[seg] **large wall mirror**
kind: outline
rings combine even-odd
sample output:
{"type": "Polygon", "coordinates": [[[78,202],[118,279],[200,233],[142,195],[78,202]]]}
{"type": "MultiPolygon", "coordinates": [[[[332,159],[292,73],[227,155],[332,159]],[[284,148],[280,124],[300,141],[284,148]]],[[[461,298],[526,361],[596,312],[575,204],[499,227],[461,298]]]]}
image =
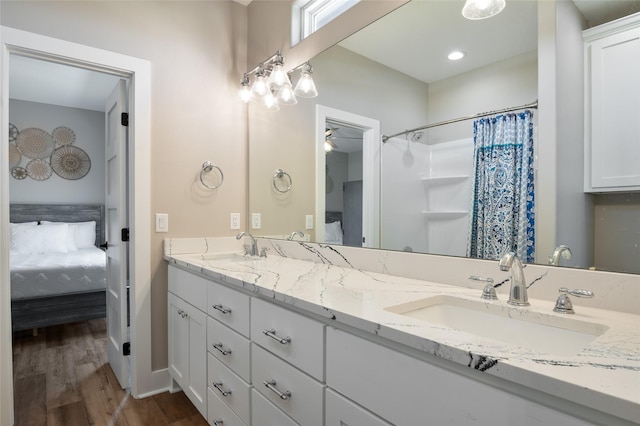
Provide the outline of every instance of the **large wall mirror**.
{"type": "MultiPolygon", "coordinates": [[[[510,1],[504,11],[491,19],[469,22],[460,13],[464,1],[411,1],[311,59],[319,97],[299,100],[297,105],[280,107],[280,111],[270,111],[257,104],[249,104],[250,180],[249,215],[260,214],[260,228],[249,229],[254,235],[455,256],[466,256],[472,203],[474,120],[465,120],[404,134],[382,142],[382,136],[462,117],[534,103],[538,98],[538,6],[536,1],[510,1]],[[466,55],[459,61],[448,60],[448,53],[461,49],[466,55]]],[[[552,243],[536,247],[535,263],[548,264],[554,248],[562,244],[573,245],[571,258],[560,257],[559,265],[584,268],[594,266],[593,219],[597,201],[579,187],[574,191],[585,211],[572,212],[573,217],[536,218],[536,236],[552,243]],[[556,227],[578,218],[583,223],[578,240],[558,242],[556,227]]],[[[601,269],[639,273],[633,260],[601,269]]],[[[533,116],[533,130],[536,137],[540,109],[529,108],[533,116]]],[[[544,183],[535,187],[537,197],[545,197],[544,183]]],[[[575,181],[581,182],[583,170],[578,164],[575,181]]],[[[628,194],[636,208],[640,202],[635,194],[628,194]]],[[[582,151],[575,153],[576,164],[582,161],[582,151]]],[[[546,159],[537,156],[536,167],[546,159]]]]}

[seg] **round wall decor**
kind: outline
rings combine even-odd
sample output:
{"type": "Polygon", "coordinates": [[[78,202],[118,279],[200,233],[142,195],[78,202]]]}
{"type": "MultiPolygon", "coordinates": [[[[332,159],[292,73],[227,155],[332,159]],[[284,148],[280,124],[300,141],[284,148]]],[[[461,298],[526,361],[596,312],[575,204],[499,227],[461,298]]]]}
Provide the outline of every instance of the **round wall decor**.
{"type": "Polygon", "coordinates": [[[11,169],[11,173],[12,177],[16,179],[21,180],[25,179],[27,176],[27,171],[25,168],[21,167],[13,167],[15,168],[11,169]]]}
{"type": "Polygon", "coordinates": [[[89,172],[91,165],[90,159],[86,152],[79,148],[74,146],[63,146],[58,148],[51,154],[50,161],[53,171],[59,176],[65,179],[74,180],[82,178],[89,172]]]}
{"type": "Polygon", "coordinates": [[[52,170],[50,164],[46,161],[39,159],[33,159],[26,165],[26,169],[28,176],[37,181],[43,181],[48,179],[52,174],[52,170]]]}
{"type": "Polygon", "coordinates": [[[9,168],[11,169],[17,166],[20,162],[22,158],[22,155],[16,145],[10,142],[9,147],[9,168]]]}
{"type": "Polygon", "coordinates": [[[11,142],[15,142],[19,133],[18,129],[14,124],[10,123],[9,124],[9,141],[11,142]]]}
{"type": "Polygon", "coordinates": [[[34,128],[28,128],[18,133],[16,140],[16,144],[20,151],[25,157],[33,159],[44,159],[49,157],[53,151],[54,147],[54,141],[50,134],[40,129],[34,128]]]}
{"type": "Polygon", "coordinates": [[[69,128],[64,126],[56,127],[52,132],[52,136],[56,147],[71,145],[75,142],[76,136],[73,130],[69,128]]]}

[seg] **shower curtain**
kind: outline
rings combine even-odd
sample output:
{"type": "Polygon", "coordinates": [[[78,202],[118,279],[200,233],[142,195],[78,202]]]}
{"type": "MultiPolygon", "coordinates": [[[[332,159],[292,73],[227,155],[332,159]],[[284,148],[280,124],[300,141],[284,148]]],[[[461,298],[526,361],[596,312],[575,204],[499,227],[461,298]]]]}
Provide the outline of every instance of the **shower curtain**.
{"type": "Polygon", "coordinates": [[[523,262],[534,262],[534,204],[533,133],[532,112],[528,110],[517,114],[506,114],[474,121],[474,193],[467,256],[475,258],[498,260],[506,251],[514,251],[523,262]]]}

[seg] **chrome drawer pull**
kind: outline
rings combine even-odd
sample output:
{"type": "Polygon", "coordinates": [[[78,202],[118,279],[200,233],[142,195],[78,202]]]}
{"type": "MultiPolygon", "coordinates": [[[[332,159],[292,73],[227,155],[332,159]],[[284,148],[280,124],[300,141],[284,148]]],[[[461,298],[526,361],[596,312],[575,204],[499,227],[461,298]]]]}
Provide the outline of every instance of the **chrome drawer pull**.
{"type": "Polygon", "coordinates": [[[291,342],[291,338],[289,337],[282,338],[276,335],[276,331],[275,329],[271,329],[269,330],[263,330],[263,334],[275,340],[279,343],[285,345],[291,342]]]}
{"type": "Polygon", "coordinates": [[[269,389],[278,395],[282,400],[286,400],[290,398],[292,396],[291,392],[287,390],[284,393],[280,391],[276,388],[276,383],[275,379],[270,381],[264,381],[263,384],[269,389]]]}
{"type": "Polygon", "coordinates": [[[220,392],[223,397],[227,397],[227,396],[231,395],[232,391],[230,390],[224,390],[222,387],[223,383],[221,382],[213,382],[212,385],[220,392]]]}
{"type": "Polygon", "coordinates": [[[222,355],[226,356],[232,353],[232,350],[230,349],[224,349],[222,342],[219,343],[213,344],[212,345],[213,347],[219,351],[222,355]]]}
{"type": "Polygon", "coordinates": [[[220,426],[224,424],[224,420],[221,418],[219,419],[215,419],[213,422],[213,426],[220,426]]]}
{"type": "Polygon", "coordinates": [[[217,305],[212,305],[212,308],[217,310],[221,312],[223,314],[228,314],[232,312],[231,308],[224,307],[224,306],[220,304],[215,304],[217,305]]]}

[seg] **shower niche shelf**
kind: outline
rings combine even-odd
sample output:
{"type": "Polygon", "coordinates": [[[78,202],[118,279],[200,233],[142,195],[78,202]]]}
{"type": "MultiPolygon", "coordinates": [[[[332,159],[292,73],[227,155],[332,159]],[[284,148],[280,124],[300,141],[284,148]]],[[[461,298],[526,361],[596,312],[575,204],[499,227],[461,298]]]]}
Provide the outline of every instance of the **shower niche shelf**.
{"type": "Polygon", "coordinates": [[[421,178],[422,182],[427,186],[431,186],[453,184],[463,182],[471,177],[468,175],[457,175],[453,176],[426,176],[421,178]]]}
{"type": "Polygon", "coordinates": [[[422,214],[427,218],[433,220],[450,220],[459,218],[464,217],[469,214],[469,211],[422,211],[422,214]]]}

